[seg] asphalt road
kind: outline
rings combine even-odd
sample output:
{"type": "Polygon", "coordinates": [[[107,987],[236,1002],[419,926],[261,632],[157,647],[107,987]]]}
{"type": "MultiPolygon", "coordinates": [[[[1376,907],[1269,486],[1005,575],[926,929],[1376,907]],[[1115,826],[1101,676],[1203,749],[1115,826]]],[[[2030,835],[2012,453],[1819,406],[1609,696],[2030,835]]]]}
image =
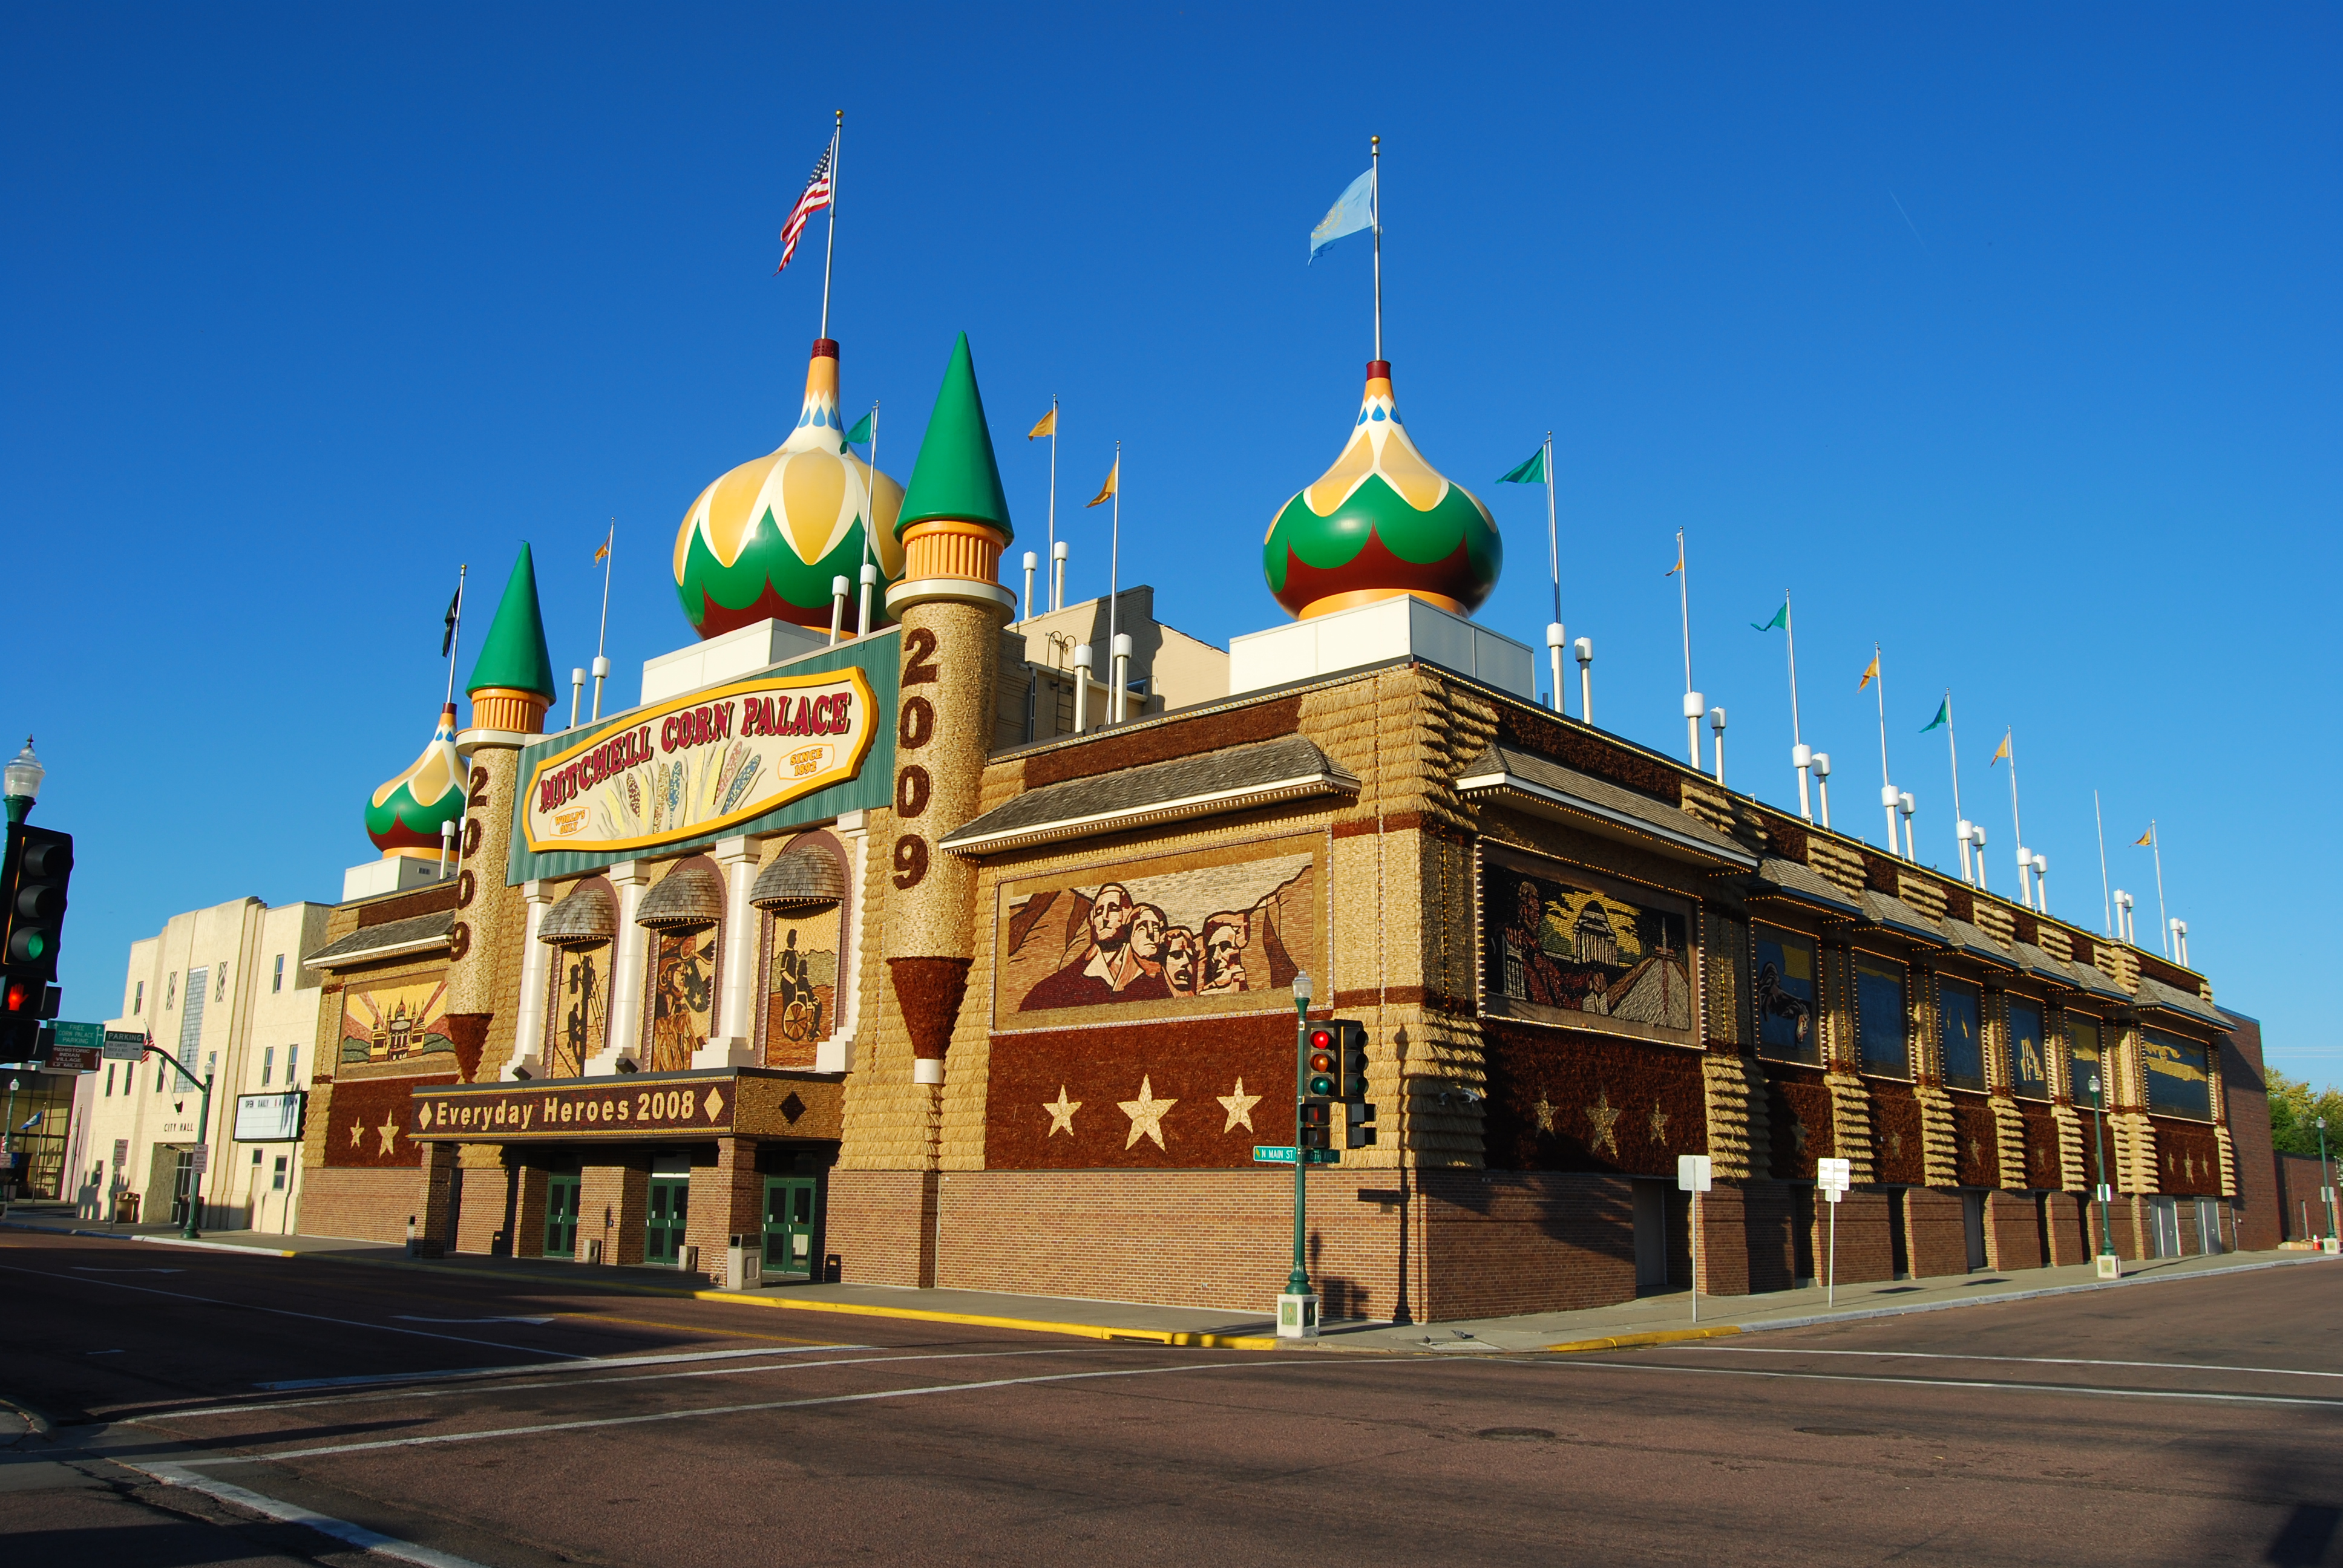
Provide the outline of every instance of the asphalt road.
{"type": "Polygon", "coordinates": [[[2343,1266],[2322,1263],[1588,1357],[1192,1351],[625,1294],[590,1288],[15,1234],[0,1236],[0,1393],[55,1423],[0,1458],[0,1533],[12,1561],[88,1567],[385,1561],[348,1542],[430,1565],[920,1563],[2343,1563],[2343,1266]]]}

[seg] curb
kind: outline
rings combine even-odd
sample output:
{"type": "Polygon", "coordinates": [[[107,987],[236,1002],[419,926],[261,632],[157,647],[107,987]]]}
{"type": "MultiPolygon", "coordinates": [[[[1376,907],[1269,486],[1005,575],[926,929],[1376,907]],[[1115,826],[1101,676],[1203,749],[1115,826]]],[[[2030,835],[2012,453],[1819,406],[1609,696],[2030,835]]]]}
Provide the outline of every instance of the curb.
{"type": "Polygon", "coordinates": [[[131,1241],[192,1249],[200,1249],[245,1255],[292,1258],[302,1255],[295,1250],[262,1248],[199,1240],[190,1241],[184,1238],[145,1234],[135,1234],[126,1238],[131,1241]]]}
{"type": "Polygon", "coordinates": [[[692,1299],[771,1308],[1057,1333],[1106,1341],[1139,1341],[1177,1347],[1274,1352],[1281,1343],[1274,1336],[1223,1334],[961,1313],[875,1304],[794,1300],[723,1291],[691,1292],[692,1299]]]}
{"type": "Polygon", "coordinates": [[[1572,1353],[1634,1348],[1737,1335],[1748,1331],[1739,1324],[1727,1324],[1708,1328],[1661,1331],[1560,1342],[1542,1347],[1547,1352],[1572,1353]]]}

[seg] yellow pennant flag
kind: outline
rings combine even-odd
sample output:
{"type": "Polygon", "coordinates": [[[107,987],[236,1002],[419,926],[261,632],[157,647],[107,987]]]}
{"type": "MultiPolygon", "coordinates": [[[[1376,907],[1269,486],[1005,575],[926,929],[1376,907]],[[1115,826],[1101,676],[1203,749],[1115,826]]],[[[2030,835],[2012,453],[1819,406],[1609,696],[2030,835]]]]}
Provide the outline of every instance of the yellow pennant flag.
{"type": "Polygon", "coordinates": [[[1873,679],[1876,678],[1879,673],[1880,656],[1875,650],[1874,658],[1868,665],[1858,684],[1858,692],[1866,688],[1873,679]]]}
{"type": "Polygon", "coordinates": [[[1683,542],[1679,535],[1679,551],[1674,564],[1667,572],[1664,573],[1664,577],[1674,576],[1683,571],[1684,566],[1683,542]]]}
{"type": "Polygon", "coordinates": [[[1029,433],[1029,440],[1054,435],[1057,428],[1057,408],[1053,406],[1052,409],[1039,421],[1029,433]]]}
{"type": "Polygon", "coordinates": [[[1989,768],[1996,765],[2001,760],[2009,759],[2011,755],[2011,732],[2006,731],[2004,739],[1989,761],[1989,768]]]}
{"type": "Polygon", "coordinates": [[[1119,479],[1119,459],[1118,456],[1100,492],[1086,507],[1095,507],[1104,503],[1117,494],[1119,479]]]}
{"type": "Polygon", "coordinates": [[[2152,846],[2154,839],[2154,829],[2152,826],[2151,829],[2146,832],[2137,839],[2134,841],[2133,847],[2144,847],[2152,846]]]}
{"type": "Polygon", "coordinates": [[[610,535],[607,537],[604,545],[598,548],[593,558],[598,562],[607,559],[610,553],[611,544],[614,538],[614,528],[610,535]]]}

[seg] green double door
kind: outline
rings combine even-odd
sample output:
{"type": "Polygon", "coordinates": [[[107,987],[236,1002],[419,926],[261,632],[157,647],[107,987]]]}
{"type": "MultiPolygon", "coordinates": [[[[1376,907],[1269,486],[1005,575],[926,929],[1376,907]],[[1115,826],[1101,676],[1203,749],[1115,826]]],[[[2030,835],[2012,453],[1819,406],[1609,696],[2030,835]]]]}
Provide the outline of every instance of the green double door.
{"type": "Polygon", "coordinates": [[[686,1176],[654,1176],[649,1185],[644,1260],[648,1264],[675,1266],[680,1258],[686,1231],[689,1179],[686,1176]]]}
{"type": "Polygon", "coordinates": [[[555,1258],[575,1258],[581,1181],[580,1176],[556,1174],[548,1178],[545,1216],[544,1256],[555,1258]]]}
{"type": "Polygon", "coordinates": [[[808,1176],[774,1176],[766,1178],[762,1277],[770,1280],[803,1281],[814,1278],[820,1216],[818,1179],[808,1176]]]}

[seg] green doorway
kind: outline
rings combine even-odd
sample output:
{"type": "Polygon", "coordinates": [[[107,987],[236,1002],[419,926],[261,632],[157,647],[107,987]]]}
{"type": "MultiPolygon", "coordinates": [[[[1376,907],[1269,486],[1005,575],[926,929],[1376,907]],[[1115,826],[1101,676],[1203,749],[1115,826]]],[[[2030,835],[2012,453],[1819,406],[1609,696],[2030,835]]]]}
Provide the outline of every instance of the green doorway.
{"type": "Polygon", "coordinates": [[[545,1218],[544,1256],[567,1259],[575,1257],[581,1181],[579,1175],[554,1173],[548,1177],[545,1218]]]}
{"type": "Polygon", "coordinates": [[[680,1256],[686,1232],[689,1176],[653,1175],[649,1184],[645,1246],[645,1263],[675,1267],[680,1256]]]}
{"type": "Polygon", "coordinates": [[[762,1275],[767,1280],[806,1281],[814,1277],[820,1215],[818,1178],[809,1176],[773,1176],[766,1178],[762,1275]]]}

